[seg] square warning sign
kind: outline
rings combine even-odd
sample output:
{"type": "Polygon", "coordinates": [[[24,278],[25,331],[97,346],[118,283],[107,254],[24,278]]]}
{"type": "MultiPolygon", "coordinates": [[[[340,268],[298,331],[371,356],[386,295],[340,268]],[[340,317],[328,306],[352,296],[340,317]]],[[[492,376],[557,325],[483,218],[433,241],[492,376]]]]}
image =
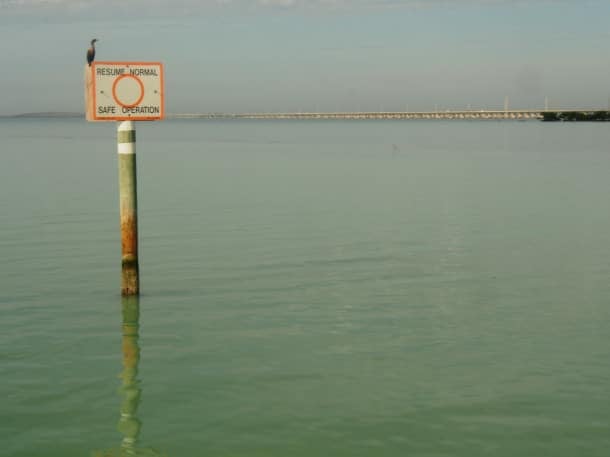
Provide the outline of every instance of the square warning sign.
{"type": "Polygon", "coordinates": [[[163,65],[158,62],[108,62],[98,61],[85,68],[86,78],[87,120],[94,121],[129,120],[161,120],[164,116],[164,108],[163,65]]]}

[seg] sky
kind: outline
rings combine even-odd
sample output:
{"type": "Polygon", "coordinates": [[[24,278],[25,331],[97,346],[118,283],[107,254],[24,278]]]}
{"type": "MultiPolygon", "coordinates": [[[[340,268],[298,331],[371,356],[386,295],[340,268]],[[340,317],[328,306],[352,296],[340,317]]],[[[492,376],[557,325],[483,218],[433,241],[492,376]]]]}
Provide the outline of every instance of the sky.
{"type": "Polygon", "coordinates": [[[544,107],[546,99],[550,109],[589,108],[607,109],[610,103],[610,1],[603,0],[0,0],[0,115],[47,111],[82,111],[84,55],[91,39],[98,38],[97,60],[161,61],[165,67],[166,108],[169,113],[356,111],[415,111],[441,109],[503,109],[506,96],[511,109],[535,109],[544,107]]]}

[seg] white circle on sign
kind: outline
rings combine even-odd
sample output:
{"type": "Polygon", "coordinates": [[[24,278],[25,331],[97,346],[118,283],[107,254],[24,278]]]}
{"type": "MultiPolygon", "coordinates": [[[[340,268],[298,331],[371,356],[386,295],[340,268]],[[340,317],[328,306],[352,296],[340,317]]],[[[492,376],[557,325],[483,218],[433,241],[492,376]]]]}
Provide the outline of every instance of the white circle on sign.
{"type": "Polygon", "coordinates": [[[131,74],[123,74],[114,81],[112,89],[112,94],[116,103],[125,108],[130,108],[138,105],[142,100],[144,96],[144,86],[141,80],[137,77],[131,74]]]}

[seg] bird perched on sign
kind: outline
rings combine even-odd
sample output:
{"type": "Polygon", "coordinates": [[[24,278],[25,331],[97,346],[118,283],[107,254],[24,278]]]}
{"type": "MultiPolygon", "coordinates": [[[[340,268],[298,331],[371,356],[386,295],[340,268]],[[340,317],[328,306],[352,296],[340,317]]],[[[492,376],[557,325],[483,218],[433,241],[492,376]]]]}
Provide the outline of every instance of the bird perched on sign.
{"type": "Polygon", "coordinates": [[[95,42],[99,40],[95,39],[91,39],[91,44],[88,50],[87,51],[86,57],[88,65],[90,66],[93,61],[95,57],[95,42]]]}

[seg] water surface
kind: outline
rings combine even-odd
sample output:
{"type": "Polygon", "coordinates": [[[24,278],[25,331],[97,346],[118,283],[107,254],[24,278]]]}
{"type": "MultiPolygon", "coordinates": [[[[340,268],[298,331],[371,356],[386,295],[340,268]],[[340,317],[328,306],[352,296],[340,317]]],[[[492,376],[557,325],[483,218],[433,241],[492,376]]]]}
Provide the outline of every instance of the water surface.
{"type": "Polygon", "coordinates": [[[389,121],[170,121],[137,124],[142,295],[139,302],[122,302],[119,293],[120,256],[115,123],[93,124],[77,119],[0,119],[0,311],[0,453],[2,457],[112,455],[130,453],[176,456],[507,456],[605,456],[610,445],[610,281],[610,132],[606,124],[547,124],[535,122],[389,121]]]}

